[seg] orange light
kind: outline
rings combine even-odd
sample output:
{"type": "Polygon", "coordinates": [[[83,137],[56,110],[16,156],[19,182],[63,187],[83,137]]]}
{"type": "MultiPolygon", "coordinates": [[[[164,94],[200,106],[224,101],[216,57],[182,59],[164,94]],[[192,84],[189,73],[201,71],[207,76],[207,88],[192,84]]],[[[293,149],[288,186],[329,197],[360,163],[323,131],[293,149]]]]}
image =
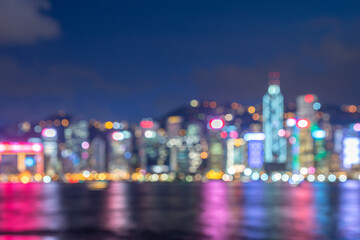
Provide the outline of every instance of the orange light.
{"type": "Polygon", "coordinates": [[[205,152],[202,152],[200,155],[200,156],[202,159],[206,159],[208,156],[209,155],[205,152]]]}
{"type": "Polygon", "coordinates": [[[67,119],[63,119],[61,122],[62,126],[67,127],[69,125],[69,121],[67,119]]]}
{"type": "Polygon", "coordinates": [[[234,146],[236,147],[240,147],[242,143],[241,139],[235,139],[234,142],[234,146]]]}

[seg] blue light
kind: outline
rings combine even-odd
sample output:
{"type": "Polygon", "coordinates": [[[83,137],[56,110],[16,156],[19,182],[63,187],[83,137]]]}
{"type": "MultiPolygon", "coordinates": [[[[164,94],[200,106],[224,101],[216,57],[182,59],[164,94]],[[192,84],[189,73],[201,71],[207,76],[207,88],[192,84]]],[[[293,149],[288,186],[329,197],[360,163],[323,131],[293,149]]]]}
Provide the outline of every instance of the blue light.
{"type": "Polygon", "coordinates": [[[35,161],[33,157],[26,157],[25,161],[25,165],[28,167],[31,167],[35,165],[35,161]]]}
{"type": "Polygon", "coordinates": [[[319,102],[315,102],[313,105],[313,109],[315,110],[319,110],[321,108],[321,104],[319,102]]]}
{"type": "Polygon", "coordinates": [[[125,152],[124,156],[126,159],[130,159],[131,157],[131,153],[129,152],[125,152]]]}
{"type": "Polygon", "coordinates": [[[312,132],[312,137],[315,139],[324,139],[326,136],[326,132],[323,130],[316,130],[312,132]]]}

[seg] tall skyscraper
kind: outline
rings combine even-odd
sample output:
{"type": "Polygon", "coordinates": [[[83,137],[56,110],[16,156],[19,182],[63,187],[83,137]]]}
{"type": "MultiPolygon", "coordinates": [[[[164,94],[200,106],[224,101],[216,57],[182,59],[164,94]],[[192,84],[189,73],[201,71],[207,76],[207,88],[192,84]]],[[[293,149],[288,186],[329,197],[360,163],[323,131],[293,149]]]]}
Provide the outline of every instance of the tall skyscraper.
{"type": "Polygon", "coordinates": [[[283,125],[284,103],[283,96],[280,91],[280,80],[279,82],[280,72],[269,72],[269,83],[268,92],[264,95],[263,100],[263,130],[265,134],[264,156],[265,164],[265,168],[267,167],[271,168],[268,170],[281,170],[285,169],[286,159],[286,139],[282,136],[281,132],[283,131],[283,125]]]}

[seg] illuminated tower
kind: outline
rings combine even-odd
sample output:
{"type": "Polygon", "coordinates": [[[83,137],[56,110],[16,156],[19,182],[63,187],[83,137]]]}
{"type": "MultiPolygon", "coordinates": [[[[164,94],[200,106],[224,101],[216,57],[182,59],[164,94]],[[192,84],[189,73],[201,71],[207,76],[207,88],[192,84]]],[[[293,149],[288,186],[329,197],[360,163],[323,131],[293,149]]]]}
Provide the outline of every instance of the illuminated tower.
{"type": "Polygon", "coordinates": [[[268,92],[264,95],[263,100],[263,130],[265,134],[264,157],[266,167],[275,168],[274,170],[280,170],[285,169],[286,159],[286,140],[284,137],[280,136],[279,132],[283,131],[283,122],[284,106],[283,97],[280,91],[279,81],[280,73],[276,72],[270,72],[269,75],[269,83],[268,92]]]}

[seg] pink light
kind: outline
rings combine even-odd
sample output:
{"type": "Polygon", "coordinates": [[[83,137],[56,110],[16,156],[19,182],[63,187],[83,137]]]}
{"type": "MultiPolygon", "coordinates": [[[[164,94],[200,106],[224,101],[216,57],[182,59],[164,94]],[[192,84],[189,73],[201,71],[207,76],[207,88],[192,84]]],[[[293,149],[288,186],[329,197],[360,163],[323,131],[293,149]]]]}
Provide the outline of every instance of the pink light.
{"type": "Polygon", "coordinates": [[[20,152],[33,153],[39,153],[43,151],[43,145],[40,143],[29,143],[7,142],[3,142],[1,143],[0,144],[0,152],[5,153],[16,153],[20,152]]]}
{"type": "Polygon", "coordinates": [[[238,132],[235,131],[231,131],[229,135],[231,139],[232,138],[234,139],[237,138],[238,138],[238,132]]]}
{"type": "Polygon", "coordinates": [[[140,122],[140,126],[143,128],[152,128],[154,125],[153,121],[149,120],[143,120],[140,122]]]}
{"type": "Polygon", "coordinates": [[[317,170],[313,167],[309,167],[308,170],[309,175],[310,174],[314,174],[316,171],[317,170]]]}
{"type": "Polygon", "coordinates": [[[225,125],[225,121],[221,119],[211,119],[209,123],[210,128],[215,129],[222,129],[225,125]]]}
{"type": "Polygon", "coordinates": [[[356,123],[356,125],[355,123],[353,127],[354,131],[355,131],[359,132],[360,130],[360,123],[356,123]]]}
{"type": "Polygon", "coordinates": [[[88,149],[90,145],[89,144],[88,142],[84,141],[84,143],[83,141],[81,145],[83,149],[88,149]]]}
{"type": "Polygon", "coordinates": [[[281,129],[278,131],[278,135],[281,137],[284,137],[286,133],[287,132],[283,129],[281,129]]]}

